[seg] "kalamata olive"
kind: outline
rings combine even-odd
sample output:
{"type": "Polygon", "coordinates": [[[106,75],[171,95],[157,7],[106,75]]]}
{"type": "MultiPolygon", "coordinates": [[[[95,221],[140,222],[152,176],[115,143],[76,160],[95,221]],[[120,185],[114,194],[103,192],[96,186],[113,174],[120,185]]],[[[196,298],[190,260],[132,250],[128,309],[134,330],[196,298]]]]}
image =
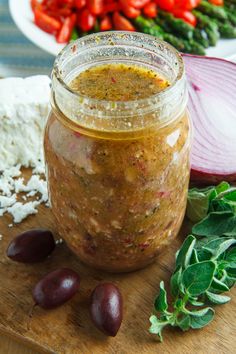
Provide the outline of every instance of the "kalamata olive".
{"type": "Polygon", "coordinates": [[[52,232],[50,230],[42,229],[33,229],[20,234],[13,239],[10,243],[7,250],[7,256],[13,260],[18,262],[29,263],[33,263],[41,261],[51,254],[55,247],[55,243],[52,232]]]}
{"type": "Polygon", "coordinates": [[[61,305],[73,297],[79,288],[80,282],[80,278],[78,274],[74,271],[68,268],[62,268],[57,270],[56,270],[49,273],[40,280],[36,285],[33,290],[33,297],[35,304],[45,309],[49,309],[57,307],[61,305]]]}
{"type": "Polygon", "coordinates": [[[91,301],[90,312],[92,320],[97,328],[109,336],[116,336],[121,324],[123,315],[123,305],[122,296],[118,288],[114,285],[110,283],[104,283],[97,286],[93,291],[91,295],[91,301]]]}

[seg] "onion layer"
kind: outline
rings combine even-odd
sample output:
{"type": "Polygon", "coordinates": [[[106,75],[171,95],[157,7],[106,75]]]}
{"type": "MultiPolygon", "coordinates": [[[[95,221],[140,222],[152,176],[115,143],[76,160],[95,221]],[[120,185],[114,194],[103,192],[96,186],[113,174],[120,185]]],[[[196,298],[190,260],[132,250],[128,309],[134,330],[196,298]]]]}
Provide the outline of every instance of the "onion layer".
{"type": "Polygon", "coordinates": [[[203,183],[217,183],[223,180],[230,181],[236,181],[236,64],[222,59],[207,57],[188,55],[183,54],[183,58],[185,63],[189,94],[189,99],[188,108],[193,125],[193,143],[191,159],[191,179],[203,183]]]}

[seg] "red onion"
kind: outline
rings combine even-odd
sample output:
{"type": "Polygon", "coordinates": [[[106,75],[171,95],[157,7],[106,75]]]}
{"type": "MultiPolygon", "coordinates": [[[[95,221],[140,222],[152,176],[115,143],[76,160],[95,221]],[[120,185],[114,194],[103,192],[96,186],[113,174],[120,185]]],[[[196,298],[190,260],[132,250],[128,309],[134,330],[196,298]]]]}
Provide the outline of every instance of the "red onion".
{"type": "Polygon", "coordinates": [[[206,183],[217,183],[223,180],[231,181],[236,181],[236,64],[222,59],[207,57],[188,55],[183,54],[183,58],[185,63],[189,93],[189,101],[188,108],[193,124],[193,143],[191,161],[191,179],[195,181],[206,183]]]}

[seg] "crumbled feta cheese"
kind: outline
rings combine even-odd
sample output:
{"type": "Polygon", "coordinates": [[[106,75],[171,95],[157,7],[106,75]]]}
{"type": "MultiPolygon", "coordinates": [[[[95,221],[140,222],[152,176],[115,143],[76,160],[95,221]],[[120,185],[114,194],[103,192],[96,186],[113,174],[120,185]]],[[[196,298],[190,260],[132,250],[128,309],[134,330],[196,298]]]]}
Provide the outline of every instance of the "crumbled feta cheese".
{"type": "MultiPolygon", "coordinates": [[[[15,223],[19,223],[29,215],[37,213],[37,206],[44,202],[48,207],[48,198],[47,187],[44,175],[43,144],[43,132],[49,110],[50,84],[50,79],[46,76],[34,76],[25,79],[19,78],[9,78],[0,80],[0,186],[0,216],[7,212],[11,214],[15,223]],[[32,175],[26,184],[21,174],[21,166],[33,168],[32,175]],[[35,196],[35,200],[27,201],[27,198],[31,198],[35,196]],[[25,203],[20,202],[18,198],[21,198],[25,203]],[[22,193],[19,197],[18,193],[22,193]]],[[[7,226],[12,227],[13,223],[7,226]]]]}
{"type": "Polygon", "coordinates": [[[21,78],[8,78],[0,80],[0,143],[0,170],[4,170],[9,167],[19,164],[26,167],[37,167],[38,163],[43,160],[42,142],[43,130],[47,116],[49,112],[50,80],[47,76],[34,76],[23,79],[21,78]]]}
{"type": "Polygon", "coordinates": [[[8,213],[10,213],[13,217],[14,224],[15,223],[19,223],[27,216],[33,214],[35,214],[39,211],[35,208],[40,204],[38,201],[32,201],[24,204],[20,203],[22,202],[17,202],[12,206],[7,209],[8,213]]]}

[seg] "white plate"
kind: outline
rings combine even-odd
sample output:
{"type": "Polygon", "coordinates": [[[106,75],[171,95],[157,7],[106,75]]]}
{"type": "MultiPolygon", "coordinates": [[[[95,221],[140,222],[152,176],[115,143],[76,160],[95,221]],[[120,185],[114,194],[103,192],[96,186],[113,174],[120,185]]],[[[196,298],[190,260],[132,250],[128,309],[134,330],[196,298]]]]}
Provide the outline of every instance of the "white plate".
{"type": "MultiPolygon", "coordinates": [[[[44,32],[34,25],[33,20],[33,14],[31,10],[30,4],[30,0],[9,0],[9,4],[10,10],[12,17],[19,29],[23,32],[25,36],[35,44],[44,50],[54,55],[57,55],[64,45],[62,44],[58,44],[53,36],[48,34],[44,32]]],[[[216,47],[212,47],[207,50],[207,55],[212,56],[230,59],[236,59],[236,39],[231,40],[220,40],[216,47]]]]}

